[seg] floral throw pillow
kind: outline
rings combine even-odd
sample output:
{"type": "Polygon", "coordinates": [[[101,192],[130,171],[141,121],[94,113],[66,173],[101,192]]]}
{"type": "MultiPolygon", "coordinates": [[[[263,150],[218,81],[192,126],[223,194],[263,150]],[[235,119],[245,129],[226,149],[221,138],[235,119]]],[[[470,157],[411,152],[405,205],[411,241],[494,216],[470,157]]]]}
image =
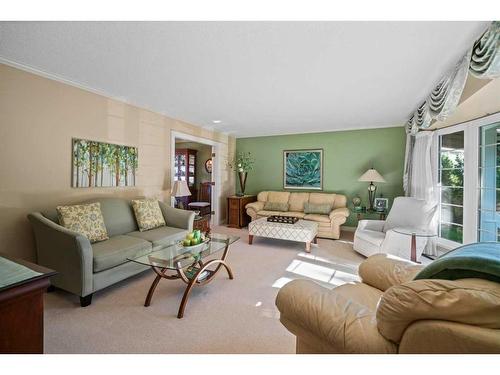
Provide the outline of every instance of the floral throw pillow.
{"type": "Polygon", "coordinates": [[[56,207],[60,225],[68,229],[79,233],[87,237],[91,243],[107,240],[109,238],[107,232],[100,207],[100,203],[87,204],[66,206],[60,206],[56,207]]]}
{"type": "Polygon", "coordinates": [[[132,205],[138,226],[140,231],[145,231],[166,225],[162,212],[159,205],[158,201],[154,199],[145,199],[143,200],[132,200],[132,205]]]}

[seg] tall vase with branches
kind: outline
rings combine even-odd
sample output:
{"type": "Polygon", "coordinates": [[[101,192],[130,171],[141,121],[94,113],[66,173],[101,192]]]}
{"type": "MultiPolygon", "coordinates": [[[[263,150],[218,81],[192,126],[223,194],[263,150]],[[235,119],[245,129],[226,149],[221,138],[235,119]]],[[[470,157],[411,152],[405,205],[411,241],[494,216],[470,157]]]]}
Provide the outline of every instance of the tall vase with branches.
{"type": "Polygon", "coordinates": [[[238,173],[239,180],[240,186],[240,193],[236,194],[239,196],[244,196],[245,192],[247,176],[249,171],[253,169],[254,162],[255,160],[250,152],[239,152],[235,158],[232,162],[228,163],[230,168],[231,168],[238,173]]]}

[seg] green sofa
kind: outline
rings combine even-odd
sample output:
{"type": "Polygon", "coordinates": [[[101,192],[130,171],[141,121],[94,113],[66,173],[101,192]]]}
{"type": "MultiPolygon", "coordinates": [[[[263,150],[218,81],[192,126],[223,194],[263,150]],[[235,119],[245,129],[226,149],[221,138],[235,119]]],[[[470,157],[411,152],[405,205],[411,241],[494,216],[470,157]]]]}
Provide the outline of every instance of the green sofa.
{"type": "Polygon", "coordinates": [[[127,258],[141,256],[168,246],[179,240],[183,239],[188,232],[192,231],[195,212],[177,209],[159,202],[161,210],[165,219],[166,226],[143,232],[139,232],[130,200],[118,198],[102,198],[88,201],[83,203],[99,202],[108,234],[108,240],[91,244],[88,238],[76,232],[71,231],[59,225],[57,213],[55,209],[44,212],[29,213],[28,218],[33,226],[36,242],[38,264],[51,268],[59,273],[50,280],[54,286],[78,295],[82,307],[90,305],[93,293],[148,269],[148,267],[127,260],[127,258]]]}

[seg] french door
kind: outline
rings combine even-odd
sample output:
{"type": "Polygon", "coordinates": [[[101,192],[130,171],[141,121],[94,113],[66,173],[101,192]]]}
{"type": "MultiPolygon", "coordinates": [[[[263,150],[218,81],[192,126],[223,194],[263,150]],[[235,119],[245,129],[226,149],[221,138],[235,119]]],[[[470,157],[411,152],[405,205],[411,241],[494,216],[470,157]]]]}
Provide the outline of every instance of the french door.
{"type": "Polygon", "coordinates": [[[439,198],[439,245],[448,250],[467,243],[490,241],[498,241],[500,237],[500,113],[492,115],[460,124],[437,130],[438,135],[436,147],[439,155],[437,175],[439,198]]]}

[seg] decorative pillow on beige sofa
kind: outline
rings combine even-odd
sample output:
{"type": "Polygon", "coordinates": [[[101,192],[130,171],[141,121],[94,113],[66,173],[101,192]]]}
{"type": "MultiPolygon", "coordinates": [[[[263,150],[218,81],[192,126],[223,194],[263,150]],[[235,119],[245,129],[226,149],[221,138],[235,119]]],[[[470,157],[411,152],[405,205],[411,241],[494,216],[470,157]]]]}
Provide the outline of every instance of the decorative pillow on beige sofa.
{"type": "Polygon", "coordinates": [[[138,226],[140,231],[145,231],[166,225],[162,212],[159,205],[158,201],[154,199],[144,199],[142,200],[132,200],[132,205],[138,226]]]}
{"type": "Polygon", "coordinates": [[[266,202],[264,206],[264,210],[273,211],[279,211],[284,212],[288,211],[289,207],[289,204],[287,203],[273,202],[266,202]]]}
{"type": "Polygon", "coordinates": [[[68,229],[79,233],[87,237],[92,243],[109,239],[100,207],[100,203],[96,203],[66,206],[57,206],[56,209],[58,216],[60,225],[68,229]]]}
{"type": "Polygon", "coordinates": [[[332,206],[328,204],[314,204],[306,202],[304,205],[304,213],[307,214],[318,214],[329,215],[332,210],[332,206]]]}

